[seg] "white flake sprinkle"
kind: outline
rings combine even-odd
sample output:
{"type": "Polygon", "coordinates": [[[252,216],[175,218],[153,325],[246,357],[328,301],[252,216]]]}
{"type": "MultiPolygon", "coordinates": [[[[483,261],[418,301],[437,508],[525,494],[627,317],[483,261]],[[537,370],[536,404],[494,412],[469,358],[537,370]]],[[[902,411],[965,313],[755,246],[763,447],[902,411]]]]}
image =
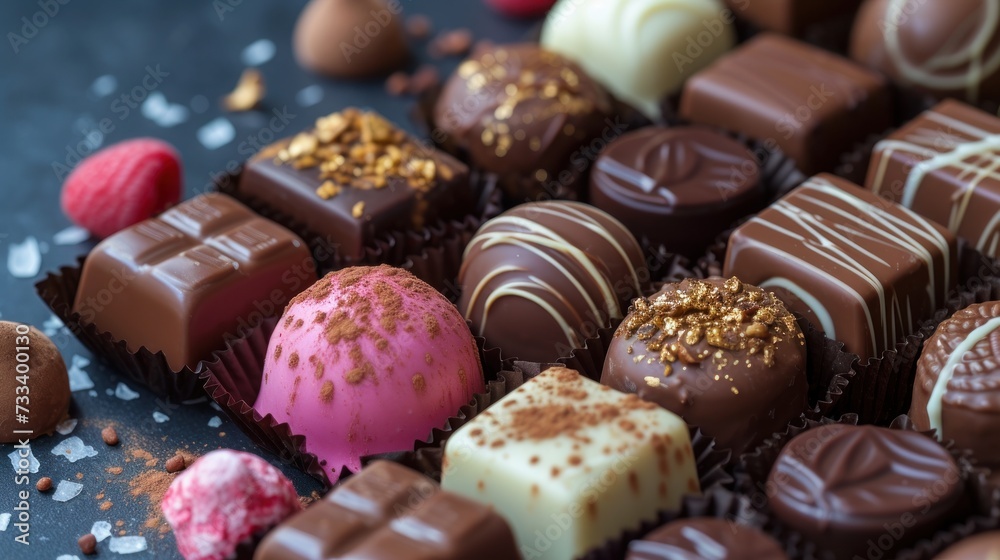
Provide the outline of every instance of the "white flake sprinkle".
{"type": "Polygon", "coordinates": [[[141,106],[141,114],[161,126],[167,128],[173,127],[186,121],[189,115],[189,111],[184,105],[169,103],[164,95],[160,92],[152,92],[141,106]]]}
{"type": "Polygon", "coordinates": [[[158,411],[154,411],[152,415],[154,421],[158,423],[162,423],[166,422],[170,420],[169,416],[163,413],[158,411]]]}
{"type": "Polygon", "coordinates": [[[12,244],[9,248],[7,263],[9,273],[16,278],[34,278],[38,273],[41,266],[41,255],[39,245],[37,241],[34,237],[29,236],[21,243],[12,244]]]}
{"type": "Polygon", "coordinates": [[[64,480],[61,480],[53,494],[52,499],[58,502],[66,502],[78,496],[83,491],[83,485],[78,483],[64,480]]]}
{"type": "Polygon", "coordinates": [[[46,336],[55,337],[64,326],[64,322],[56,316],[51,314],[50,318],[43,322],[42,328],[43,332],[46,336]]]}
{"type": "Polygon", "coordinates": [[[119,382],[115,389],[113,394],[118,398],[127,401],[133,400],[139,398],[140,394],[129,387],[123,382],[119,382]]]}
{"type": "Polygon", "coordinates": [[[92,447],[87,445],[77,436],[73,436],[64,440],[55,446],[51,451],[52,455],[63,456],[72,463],[90,457],[98,456],[98,452],[92,447]]]}
{"type": "Polygon", "coordinates": [[[117,89],[118,85],[117,79],[111,75],[102,75],[96,79],[92,84],[90,90],[93,95],[98,98],[106,97],[111,94],[117,89]]]}
{"type": "Polygon", "coordinates": [[[10,521],[11,517],[11,513],[4,513],[0,515],[0,532],[6,531],[10,521]]]}
{"type": "Polygon", "coordinates": [[[56,560],[80,560],[78,556],[74,555],[70,555],[66,554],[68,555],[61,555],[56,558],[56,560]]]}
{"type": "Polygon", "coordinates": [[[208,426],[213,428],[217,428],[221,426],[222,424],[222,420],[221,418],[217,416],[213,416],[208,422],[208,426]]]}
{"type": "Polygon", "coordinates": [[[127,536],[123,537],[112,537],[110,540],[109,550],[114,553],[123,554],[130,554],[145,551],[147,548],[147,543],[145,538],[140,536],[127,536]]]}
{"type": "Polygon", "coordinates": [[[96,521],[89,532],[96,537],[97,542],[101,542],[111,535],[112,526],[110,522],[106,521],[96,521]]]}
{"type": "Polygon", "coordinates": [[[259,66],[267,62],[272,59],[276,51],[276,47],[274,43],[267,39],[260,39],[250,44],[242,51],[241,58],[244,65],[249,66],[259,66]]]}
{"type": "Polygon", "coordinates": [[[29,444],[27,448],[28,453],[26,457],[21,457],[20,450],[15,450],[8,455],[15,471],[22,470],[20,467],[19,462],[23,459],[27,460],[28,466],[28,472],[33,474],[39,472],[40,463],[34,456],[29,444]]]}
{"type": "Polygon", "coordinates": [[[59,434],[64,435],[68,435],[73,432],[73,431],[78,424],[78,420],[70,418],[64,421],[57,425],[55,429],[59,434]]]}
{"type": "MultiPolygon", "coordinates": [[[[90,364],[90,360],[84,357],[75,354],[72,358],[71,366],[68,373],[69,374],[70,388],[71,392],[92,389],[94,388],[94,384],[89,375],[83,368],[90,364]]],[[[96,396],[95,392],[92,396],[96,396]]]]}
{"type": "Polygon", "coordinates": [[[197,137],[200,143],[206,148],[210,150],[217,149],[231,142],[235,136],[235,130],[230,121],[223,117],[219,117],[209,122],[200,128],[197,132],[197,137]]]}
{"type": "Polygon", "coordinates": [[[220,405],[214,401],[213,401],[209,403],[211,407],[217,411],[222,412],[222,409],[220,405]]]}
{"type": "Polygon", "coordinates": [[[87,392],[90,397],[96,397],[98,396],[98,392],[95,390],[91,390],[87,392]]]}
{"type": "Polygon", "coordinates": [[[322,101],[324,94],[322,87],[318,85],[312,85],[302,89],[296,94],[295,99],[298,104],[303,107],[309,107],[317,104],[322,101]]]}
{"type": "Polygon", "coordinates": [[[84,228],[77,226],[70,226],[56,233],[52,241],[57,245],[75,245],[83,242],[90,238],[90,233],[84,228]]]}

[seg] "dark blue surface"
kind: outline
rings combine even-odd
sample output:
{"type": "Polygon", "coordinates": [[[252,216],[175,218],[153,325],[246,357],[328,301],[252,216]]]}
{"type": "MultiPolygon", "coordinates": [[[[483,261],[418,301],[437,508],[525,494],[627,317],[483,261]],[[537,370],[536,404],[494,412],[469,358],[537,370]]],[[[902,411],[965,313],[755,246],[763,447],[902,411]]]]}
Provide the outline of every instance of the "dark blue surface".
{"type": "MultiPolygon", "coordinates": [[[[381,82],[355,83],[322,80],[296,67],[290,47],[291,29],[305,1],[215,0],[134,0],[127,2],[68,0],[21,0],[0,3],[0,131],[0,318],[41,326],[52,315],[36,296],[32,285],[48,271],[73,262],[93,244],[55,246],[52,236],[70,225],[59,209],[60,174],[97,140],[103,146],[136,136],[157,136],[175,145],[184,157],[186,197],[205,191],[213,176],[245,159],[253,149],[247,139],[268,136],[269,109],[293,115],[283,135],[310,126],[315,118],[348,105],[371,106],[405,126],[412,101],[386,96],[381,82]],[[268,85],[265,113],[225,114],[217,100],[231,89],[244,67],[241,51],[259,39],[269,39],[277,48],[274,58],[260,66],[268,85]],[[168,129],[158,125],[121,96],[133,92],[145,98],[143,82],[150,69],[163,79],[145,81],[170,102],[187,108],[187,120],[168,129]],[[33,279],[12,278],[6,267],[9,248],[31,236],[42,245],[42,271],[33,279]],[[206,149],[196,138],[199,128],[223,115],[236,127],[235,140],[215,150],[206,149]],[[322,102],[303,108],[295,99],[302,89],[316,84],[324,91],[322,102]],[[98,95],[93,86],[101,76],[111,76],[117,87],[105,96],[98,95]],[[108,134],[94,134],[103,121],[108,134]]],[[[16,545],[14,521],[0,536],[0,559],[54,559],[64,554],[82,556],[75,542],[98,520],[123,523],[113,530],[147,537],[149,551],[127,557],[179,558],[172,535],[144,527],[151,510],[148,498],[130,494],[129,480],[141,472],[161,470],[164,461],[180,448],[199,454],[218,447],[252,450],[254,446],[226,419],[218,429],[207,426],[210,418],[223,415],[206,404],[178,405],[163,402],[131,383],[141,396],[128,402],[107,394],[120,380],[63,329],[53,337],[69,364],[75,354],[93,362],[84,368],[95,384],[96,397],[85,391],[75,392],[71,415],[81,422],[70,436],[55,435],[37,440],[31,448],[42,465],[29,486],[18,486],[9,459],[10,445],[0,446],[0,514],[14,512],[16,491],[30,488],[30,546],[16,545]],[[84,484],[83,493],[65,504],[34,491],[34,481],[42,476],[84,484]],[[50,453],[52,446],[76,435],[100,454],[73,464],[50,453]],[[112,449],[101,443],[100,429],[110,422],[118,426],[122,444],[112,449]],[[146,467],[143,461],[125,461],[134,449],[145,449],[158,459],[157,467],[146,467]],[[169,422],[154,422],[154,411],[169,415],[169,422]],[[107,467],[123,467],[119,477],[107,473],[107,467]],[[98,507],[105,500],[114,504],[105,512],[98,507]]],[[[476,37],[508,42],[529,36],[532,24],[498,19],[477,1],[419,3],[402,0],[406,12],[431,14],[436,29],[471,27],[476,37]]],[[[312,479],[285,467],[302,495],[320,488],[312,479]]],[[[447,76],[458,60],[439,61],[442,76],[447,76]]],[[[106,540],[97,546],[102,558],[112,557],[106,540]]],[[[14,406],[12,397],[0,394],[0,406],[14,406]]],[[[422,43],[414,50],[424,56],[422,43]]]]}

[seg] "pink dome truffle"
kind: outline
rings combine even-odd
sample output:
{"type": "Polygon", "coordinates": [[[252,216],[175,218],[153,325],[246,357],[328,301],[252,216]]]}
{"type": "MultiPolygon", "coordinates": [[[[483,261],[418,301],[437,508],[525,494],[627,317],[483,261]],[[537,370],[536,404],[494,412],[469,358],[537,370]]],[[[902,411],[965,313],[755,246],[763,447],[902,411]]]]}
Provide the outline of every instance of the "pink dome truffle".
{"type": "Polygon", "coordinates": [[[306,449],[319,457],[334,478],[344,466],[357,473],[363,455],[411,449],[416,440],[426,438],[433,428],[440,427],[485,386],[477,346],[465,320],[445,297],[405,270],[382,265],[378,267],[355,267],[331,273],[291,301],[270,341],[264,369],[264,379],[255,407],[260,414],[271,414],[280,422],[288,422],[293,433],[306,436],[306,449]]]}
{"type": "Polygon", "coordinates": [[[218,450],[203,456],[173,481],[164,496],[160,506],[166,519],[173,529],[179,551],[186,560],[223,560],[230,556],[241,542],[251,540],[256,533],[271,528],[302,509],[294,486],[281,472],[256,455],[229,450],[218,450]]]}

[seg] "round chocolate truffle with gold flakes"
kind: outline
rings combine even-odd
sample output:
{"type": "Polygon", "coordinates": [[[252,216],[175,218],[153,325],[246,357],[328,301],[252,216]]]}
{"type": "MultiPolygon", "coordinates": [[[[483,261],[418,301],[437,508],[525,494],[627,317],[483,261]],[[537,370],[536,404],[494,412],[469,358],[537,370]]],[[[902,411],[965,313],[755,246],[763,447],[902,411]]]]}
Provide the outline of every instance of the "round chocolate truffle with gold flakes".
{"type": "Polygon", "coordinates": [[[466,151],[473,164],[481,169],[498,174],[508,195],[520,202],[546,194],[551,198],[575,198],[581,187],[581,178],[592,158],[583,153],[592,142],[604,144],[608,139],[599,140],[609,126],[605,121],[612,112],[612,100],[609,94],[577,65],[562,56],[542,49],[533,43],[479,47],[468,60],[464,61],[446,84],[434,110],[435,124],[453,144],[466,151]]]}
{"type": "Polygon", "coordinates": [[[653,297],[635,299],[628,315],[616,332],[609,347],[601,380],[603,384],[656,403],[677,414],[715,439],[719,447],[741,453],[776,432],[784,430],[788,423],[807,409],[806,352],[804,338],[794,317],[773,294],[735,279],[710,278],[706,280],[690,279],[666,285],[653,297]]]}
{"type": "Polygon", "coordinates": [[[67,369],[58,348],[49,338],[35,328],[27,325],[6,321],[0,321],[0,396],[10,406],[4,406],[0,415],[0,443],[14,443],[22,439],[31,439],[52,433],[56,426],[67,417],[71,396],[67,369]],[[23,430],[29,433],[14,433],[23,430]]]}

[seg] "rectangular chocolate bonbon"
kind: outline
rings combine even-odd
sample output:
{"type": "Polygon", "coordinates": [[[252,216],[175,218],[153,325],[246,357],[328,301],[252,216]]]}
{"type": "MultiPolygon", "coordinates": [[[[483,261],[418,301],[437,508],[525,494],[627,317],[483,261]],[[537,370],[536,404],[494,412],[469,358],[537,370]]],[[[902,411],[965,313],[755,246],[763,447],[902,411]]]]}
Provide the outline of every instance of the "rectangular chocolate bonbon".
{"type": "Polygon", "coordinates": [[[259,319],[280,313],[289,300],[316,280],[315,265],[305,243],[292,232],[257,215],[237,201],[223,194],[205,194],[183,203],[154,218],[120,231],[98,244],[85,261],[73,308],[85,323],[94,323],[102,331],[110,332],[116,339],[125,340],[132,352],[144,347],[154,353],[162,351],[171,369],[194,368],[199,361],[209,358],[212,351],[224,349],[226,335],[237,337],[240,326],[251,326],[259,319]]]}
{"type": "Polygon", "coordinates": [[[866,183],[867,188],[879,195],[899,203],[947,228],[972,244],[981,252],[993,258],[1000,257],[1000,118],[955,100],[946,100],[911,121],[875,146],[866,183]]]}
{"type": "Polygon", "coordinates": [[[255,560],[334,560],[338,559],[395,560],[516,560],[521,559],[506,521],[489,508],[443,490],[427,477],[395,463],[379,461],[373,463],[332,491],[323,499],[280,525],[265,537],[254,556],[255,560]]]}
{"type": "Polygon", "coordinates": [[[760,141],[768,148],[778,148],[795,161],[803,172],[810,174],[834,169],[841,155],[871,134],[880,133],[890,126],[889,96],[885,78],[842,57],[793,39],[766,32],[752,39],[690,79],[685,86],[681,103],[681,115],[688,120],[744,134],[760,141]]]}
{"type": "Polygon", "coordinates": [[[317,120],[315,128],[266,147],[248,162],[237,187],[240,194],[261,203],[303,225],[336,249],[341,256],[357,259],[382,235],[394,231],[419,230],[441,219],[460,218],[471,211],[473,204],[468,168],[456,159],[431,147],[423,145],[375,113],[348,109],[317,120]]]}
{"type": "Polygon", "coordinates": [[[896,204],[879,197],[843,179],[822,173],[805,183],[736,230],[730,238],[723,273],[775,292],[790,310],[802,314],[830,338],[844,342],[846,350],[865,359],[878,356],[919,328],[919,323],[945,304],[947,295],[957,282],[957,251],[955,237],[945,229],[896,204]]]}

